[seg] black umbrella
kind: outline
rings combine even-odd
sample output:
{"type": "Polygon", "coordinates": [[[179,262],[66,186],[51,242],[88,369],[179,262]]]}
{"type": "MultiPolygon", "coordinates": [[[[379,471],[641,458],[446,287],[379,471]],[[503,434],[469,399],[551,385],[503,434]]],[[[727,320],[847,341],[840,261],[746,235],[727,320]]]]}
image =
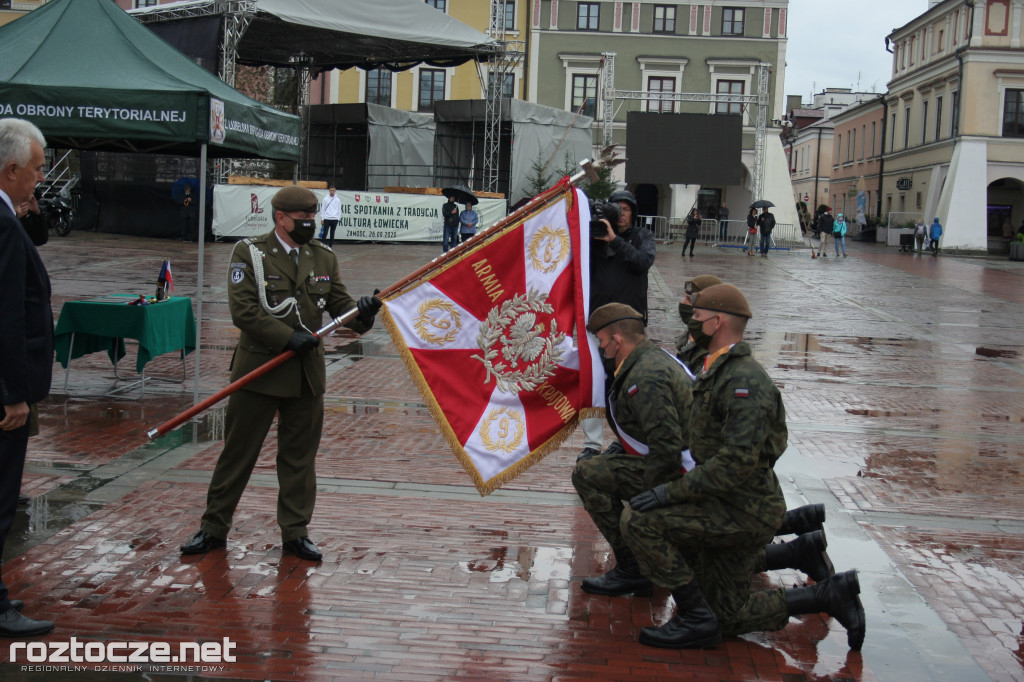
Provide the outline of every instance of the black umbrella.
{"type": "Polygon", "coordinates": [[[478,199],[472,191],[467,187],[463,185],[454,185],[442,188],[442,194],[446,197],[454,197],[457,203],[463,204],[470,203],[475,205],[479,203],[478,199]]]}
{"type": "Polygon", "coordinates": [[[771,202],[767,200],[762,199],[754,202],[750,206],[750,208],[761,208],[774,207],[775,205],[771,202]]]}

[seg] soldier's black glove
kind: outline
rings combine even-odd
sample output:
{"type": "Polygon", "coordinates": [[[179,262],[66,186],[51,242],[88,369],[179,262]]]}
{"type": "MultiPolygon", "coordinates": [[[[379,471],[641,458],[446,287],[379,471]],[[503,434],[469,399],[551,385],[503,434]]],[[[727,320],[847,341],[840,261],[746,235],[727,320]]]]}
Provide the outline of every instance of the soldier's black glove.
{"type": "Polygon", "coordinates": [[[319,343],[319,338],[307,331],[302,329],[294,331],[285,348],[298,354],[307,352],[317,347],[319,343]]]}
{"type": "Polygon", "coordinates": [[[665,483],[648,490],[637,494],[630,498],[629,503],[630,507],[635,511],[647,511],[669,505],[669,502],[665,483]]]}
{"type": "Polygon", "coordinates": [[[363,319],[373,319],[382,306],[382,301],[376,295],[381,290],[375,289],[372,296],[362,296],[357,302],[357,308],[359,312],[359,317],[363,319]]]}

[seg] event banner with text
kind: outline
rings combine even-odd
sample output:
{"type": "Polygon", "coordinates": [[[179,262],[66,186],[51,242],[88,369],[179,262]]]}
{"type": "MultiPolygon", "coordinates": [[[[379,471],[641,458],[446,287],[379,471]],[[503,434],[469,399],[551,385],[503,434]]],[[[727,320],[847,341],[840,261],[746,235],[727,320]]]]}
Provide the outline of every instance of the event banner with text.
{"type": "MultiPolygon", "coordinates": [[[[340,200],[341,215],[335,235],[336,240],[440,242],[442,231],[441,207],[448,200],[441,196],[435,195],[340,191],[335,194],[340,200]]],[[[249,185],[216,185],[214,189],[213,208],[213,231],[217,237],[245,237],[268,233],[273,227],[272,197],[281,188],[249,185]]],[[[493,224],[505,216],[505,199],[484,199],[475,207],[480,219],[478,230],[493,224]]],[[[328,191],[316,189],[314,192],[322,202],[328,191]]],[[[323,217],[318,215],[317,224],[321,223],[323,217]]]]}

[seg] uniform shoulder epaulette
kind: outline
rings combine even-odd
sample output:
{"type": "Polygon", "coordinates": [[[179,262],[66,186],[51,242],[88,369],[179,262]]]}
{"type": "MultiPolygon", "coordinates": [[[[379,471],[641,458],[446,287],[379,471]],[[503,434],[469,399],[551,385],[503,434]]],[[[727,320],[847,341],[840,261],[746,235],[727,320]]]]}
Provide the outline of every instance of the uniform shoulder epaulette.
{"type": "Polygon", "coordinates": [[[329,246],[318,240],[312,240],[311,243],[332,253],[333,253],[333,249],[329,246]]]}

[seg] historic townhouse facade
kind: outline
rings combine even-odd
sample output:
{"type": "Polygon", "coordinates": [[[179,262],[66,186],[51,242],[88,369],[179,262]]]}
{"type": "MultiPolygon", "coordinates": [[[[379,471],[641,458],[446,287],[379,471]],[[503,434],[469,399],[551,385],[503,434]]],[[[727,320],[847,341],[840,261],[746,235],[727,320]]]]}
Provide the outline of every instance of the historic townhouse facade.
{"type": "MultiPolygon", "coordinates": [[[[594,143],[601,145],[604,100],[602,86],[602,53],[615,52],[614,89],[668,93],[757,94],[757,64],[771,63],[764,194],[780,206],[779,222],[795,222],[787,169],[775,122],[784,111],[782,87],[787,39],[788,0],[713,0],[697,3],[666,1],[653,2],[532,0],[527,60],[527,100],[595,117],[594,143]]],[[[628,111],[650,111],[670,113],[738,113],[743,115],[743,164],[746,171],[741,185],[730,187],[700,187],[693,185],[666,185],[631,187],[644,204],[640,212],[682,217],[695,204],[715,206],[726,200],[733,219],[740,219],[750,199],[749,186],[753,167],[755,109],[737,104],[702,102],[674,103],[668,100],[615,100],[612,142],[625,144],[628,111]]]]}
{"type": "Polygon", "coordinates": [[[882,166],[882,139],[884,131],[884,119],[883,96],[878,96],[870,100],[850,107],[832,116],[833,129],[832,170],[830,180],[831,205],[836,213],[843,213],[849,223],[866,224],[868,218],[879,215],[880,181],[880,170],[882,166]]]}
{"type": "Polygon", "coordinates": [[[882,187],[883,212],[916,210],[918,192],[926,221],[937,216],[945,227],[943,249],[999,253],[1007,250],[1008,236],[1024,218],[1024,0],[947,0],[938,2],[908,24],[893,31],[887,38],[893,57],[893,72],[884,104],[887,124],[882,187]]]}

